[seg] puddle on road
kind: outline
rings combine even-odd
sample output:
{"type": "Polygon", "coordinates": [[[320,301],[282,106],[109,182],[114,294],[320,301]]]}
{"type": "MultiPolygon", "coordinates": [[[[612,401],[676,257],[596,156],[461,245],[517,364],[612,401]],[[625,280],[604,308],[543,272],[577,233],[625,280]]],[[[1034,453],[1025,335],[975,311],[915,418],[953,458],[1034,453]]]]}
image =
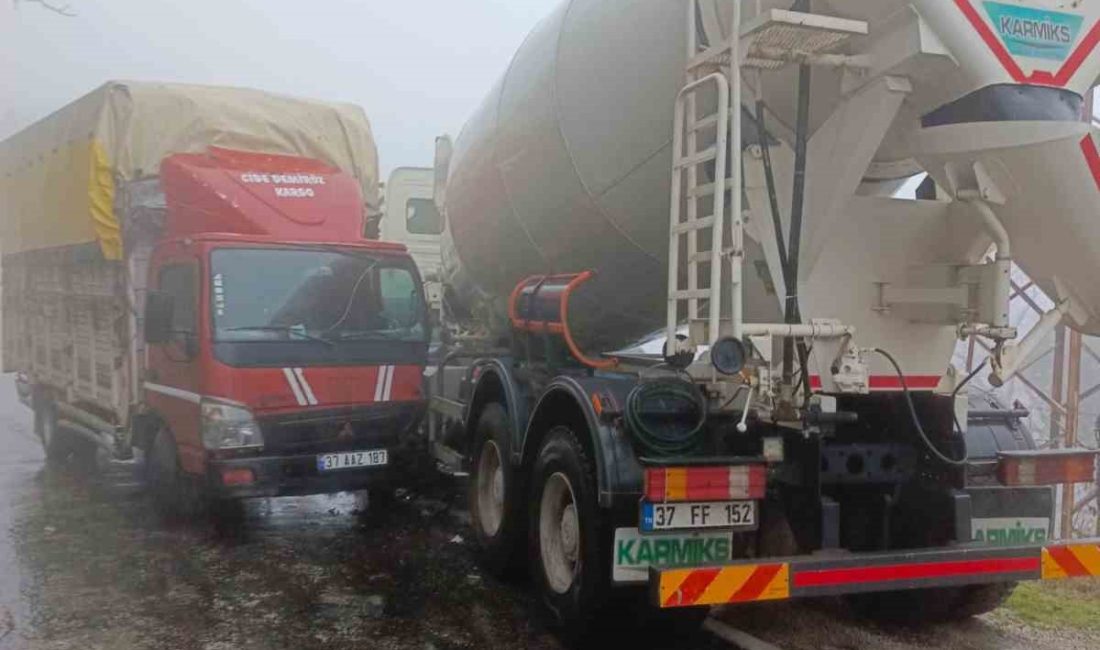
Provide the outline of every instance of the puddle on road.
{"type": "Polygon", "coordinates": [[[38,476],[40,495],[16,524],[17,546],[31,582],[30,647],[69,648],[304,648],[324,644],[326,648],[554,648],[558,645],[534,620],[534,606],[524,589],[491,582],[479,571],[467,542],[458,488],[441,482],[428,496],[408,494],[384,508],[371,508],[365,493],[246,501],[223,509],[197,523],[167,523],[158,517],[132,477],[132,466],[115,464],[98,476],[46,469],[38,476]]]}

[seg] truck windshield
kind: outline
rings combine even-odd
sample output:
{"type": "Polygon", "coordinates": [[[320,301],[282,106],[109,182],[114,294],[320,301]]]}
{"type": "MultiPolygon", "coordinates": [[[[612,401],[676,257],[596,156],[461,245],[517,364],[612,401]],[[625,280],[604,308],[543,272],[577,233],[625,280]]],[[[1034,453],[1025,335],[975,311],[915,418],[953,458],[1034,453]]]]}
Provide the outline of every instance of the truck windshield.
{"type": "Polygon", "coordinates": [[[211,304],[216,342],[261,341],[320,341],[333,346],[341,341],[366,340],[421,342],[426,340],[425,313],[421,289],[409,262],[361,253],[308,249],[234,249],[216,249],[211,255],[211,304]]]}

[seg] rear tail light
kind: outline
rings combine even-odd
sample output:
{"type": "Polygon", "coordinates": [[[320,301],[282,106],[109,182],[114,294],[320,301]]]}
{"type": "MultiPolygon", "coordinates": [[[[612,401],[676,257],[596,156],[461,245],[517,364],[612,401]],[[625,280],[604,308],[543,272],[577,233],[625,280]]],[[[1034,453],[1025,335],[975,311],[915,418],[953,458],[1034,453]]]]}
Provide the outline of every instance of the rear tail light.
{"type": "Polygon", "coordinates": [[[1074,449],[1018,452],[1001,452],[998,459],[997,474],[1000,483],[1007,486],[1047,485],[1069,483],[1093,482],[1095,475],[1095,461],[1097,452],[1088,450],[1074,449]]]}
{"type": "Polygon", "coordinates": [[[223,485],[228,486],[247,485],[255,482],[255,476],[252,470],[247,468],[233,468],[231,469],[223,469],[221,473],[222,481],[223,485]]]}
{"type": "Polygon", "coordinates": [[[764,497],[766,489],[766,465],[752,465],[722,466],[650,467],[645,469],[645,497],[649,502],[704,501],[747,499],[759,500],[764,497]]]}

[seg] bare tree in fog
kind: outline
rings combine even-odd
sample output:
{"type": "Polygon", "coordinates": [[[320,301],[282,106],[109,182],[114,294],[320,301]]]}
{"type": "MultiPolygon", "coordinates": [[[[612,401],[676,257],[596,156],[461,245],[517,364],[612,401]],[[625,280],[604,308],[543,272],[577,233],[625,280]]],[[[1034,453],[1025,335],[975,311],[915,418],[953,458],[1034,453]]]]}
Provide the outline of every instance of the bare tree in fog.
{"type": "Polygon", "coordinates": [[[21,3],[28,4],[35,4],[45,9],[66,17],[76,17],[76,13],[69,4],[60,4],[47,0],[13,0],[16,7],[21,3]]]}

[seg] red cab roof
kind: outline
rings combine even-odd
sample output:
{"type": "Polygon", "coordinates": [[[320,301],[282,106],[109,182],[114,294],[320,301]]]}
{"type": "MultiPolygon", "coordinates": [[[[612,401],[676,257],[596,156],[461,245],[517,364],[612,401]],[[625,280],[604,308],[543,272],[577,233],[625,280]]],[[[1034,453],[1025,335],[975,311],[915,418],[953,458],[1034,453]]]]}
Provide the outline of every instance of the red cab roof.
{"type": "Polygon", "coordinates": [[[254,153],[212,147],[202,154],[175,154],[164,159],[161,165],[161,180],[169,210],[165,236],[169,238],[222,234],[288,242],[376,245],[380,248],[404,248],[364,239],[363,234],[363,206],[358,184],[353,177],[323,162],[301,157],[254,153]]]}

